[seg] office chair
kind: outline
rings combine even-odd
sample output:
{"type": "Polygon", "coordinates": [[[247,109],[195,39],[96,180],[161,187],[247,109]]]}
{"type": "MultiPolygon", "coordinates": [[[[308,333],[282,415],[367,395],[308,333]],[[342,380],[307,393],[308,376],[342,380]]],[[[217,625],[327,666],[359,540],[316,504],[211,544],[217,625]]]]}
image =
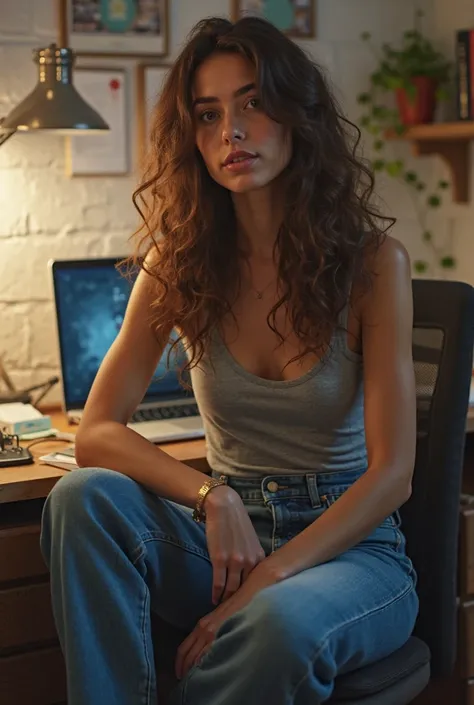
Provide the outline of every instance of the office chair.
{"type": "MultiPolygon", "coordinates": [[[[413,348],[417,393],[417,452],[412,494],[408,502],[401,508],[402,528],[407,540],[407,551],[417,571],[420,610],[414,634],[402,648],[387,658],[358,670],[337,677],[333,694],[327,705],[409,705],[427,685],[431,677],[448,676],[453,669],[456,653],[456,592],[458,524],[466,424],[474,342],[474,289],[466,284],[456,282],[415,280],[413,284],[414,314],[413,348]]],[[[172,673],[175,650],[184,637],[167,625],[155,623],[158,681],[164,684],[166,673],[172,673]]]]}
{"type": "Polygon", "coordinates": [[[418,574],[419,617],[413,635],[403,647],[390,656],[374,664],[336,678],[334,693],[327,705],[408,705],[428,685],[429,679],[451,675],[456,657],[457,624],[456,589],[458,545],[458,526],[466,424],[474,342],[474,288],[458,282],[413,280],[414,317],[413,348],[417,393],[417,450],[412,494],[409,500],[401,509],[402,527],[407,540],[407,551],[418,574]]]}

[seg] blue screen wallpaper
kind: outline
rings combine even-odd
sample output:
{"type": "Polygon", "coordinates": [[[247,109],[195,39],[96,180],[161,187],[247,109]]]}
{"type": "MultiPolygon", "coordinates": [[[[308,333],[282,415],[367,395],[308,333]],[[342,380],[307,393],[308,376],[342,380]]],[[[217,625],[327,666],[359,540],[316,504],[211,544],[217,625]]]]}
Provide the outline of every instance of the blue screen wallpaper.
{"type": "MultiPolygon", "coordinates": [[[[132,286],[132,283],[111,265],[58,269],[55,273],[55,281],[65,393],[67,406],[83,403],[86,399],[100,365],[121,327],[132,286]]],[[[159,363],[146,394],[146,398],[158,395],[173,395],[183,392],[176,367],[180,365],[186,356],[181,349],[177,359],[174,351],[170,357],[170,370],[167,364],[168,345],[159,363]]]]}

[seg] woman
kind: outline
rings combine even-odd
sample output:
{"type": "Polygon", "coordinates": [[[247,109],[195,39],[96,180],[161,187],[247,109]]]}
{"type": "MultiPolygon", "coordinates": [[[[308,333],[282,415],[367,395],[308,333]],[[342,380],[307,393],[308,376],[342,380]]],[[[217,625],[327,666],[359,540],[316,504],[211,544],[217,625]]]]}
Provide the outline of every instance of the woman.
{"type": "Polygon", "coordinates": [[[54,612],[67,665],[70,705],[156,703],[150,611],[189,634],[178,649],[175,672],[180,681],[171,702],[192,705],[318,704],[330,698],[335,676],[377,660],[400,648],[411,634],[417,612],[414,571],[405,551],[397,510],[410,495],[415,449],[415,391],[411,354],[412,312],[410,269],[405,249],[385,234],[369,202],[373,179],[353,153],[345,126],[318,68],[295,44],[265,21],[248,17],[233,24],[220,18],[200,22],[170,72],[154,116],[150,163],[138,193],[145,222],[137,252],[147,254],[130,300],[123,328],[98,372],[77,437],[77,461],[85,468],[62,479],[46,500],[41,544],[51,571],[54,612]],[[173,329],[186,347],[194,392],[205,424],[212,478],[175,460],[127,428],[126,424],[142,397],[173,329]]]}

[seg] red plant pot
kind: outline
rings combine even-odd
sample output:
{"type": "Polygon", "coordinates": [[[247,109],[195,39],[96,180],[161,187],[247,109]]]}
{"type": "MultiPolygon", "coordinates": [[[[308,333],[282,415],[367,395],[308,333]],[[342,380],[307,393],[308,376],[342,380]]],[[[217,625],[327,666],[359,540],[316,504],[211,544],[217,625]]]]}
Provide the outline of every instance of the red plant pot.
{"type": "Polygon", "coordinates": [[[436,103],[436,91],[437,85],[435,80],[429,77],[423,76],[411,78],[411,82],[415,88],[415,94],[412,98],[403,87],[396,90],[396,97],[401,123],[406,126],[433,122],[436,103]]]}

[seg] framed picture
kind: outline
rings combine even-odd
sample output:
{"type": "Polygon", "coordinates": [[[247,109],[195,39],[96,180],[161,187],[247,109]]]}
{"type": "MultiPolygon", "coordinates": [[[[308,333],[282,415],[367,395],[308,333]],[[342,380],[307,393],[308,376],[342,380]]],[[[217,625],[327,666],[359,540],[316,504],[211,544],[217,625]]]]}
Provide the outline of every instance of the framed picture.
{"type": "Polygon", "coordinates": [[[59,14],[59,34],[66,39],[66,45],[73,49],[77,54],[92,55],[132,57],[137,56],[162,56],[168,52],[168,0],[59,0],[66,3],[65,11],[59,14]]]}
{"type": "Polygon", "coordinates": [[[308,38],[315,36],[315,8],[316,0],[233,0],[233,17],[234,21],[245,15],[257,15],[265,18],[286,34],[293,37],[308,38]]]}
{"type": "Polygon", "coordinates": [[[146,151],[150,129],[150,120],[153,109],[156,104],[161,92],[164,81],[171,67],[170,65],[158,65],[140,64],[137,68],[136,93],[137,102],[136,106],[138,137],[138,152],[139,158],[143,157],[146,151]]]}
{"type": "Polygon", "coordinates": [[[68,176],[77,176],[126,175],[129,171],[129,156],[127,106],[128,85],[126,71],[122,69],[84,67],[75,69],[74,84],[83,97],[96,109],[109,125],[110,130],[102,135],[84,135],[68,137],[66,159],[68,176]]]}

